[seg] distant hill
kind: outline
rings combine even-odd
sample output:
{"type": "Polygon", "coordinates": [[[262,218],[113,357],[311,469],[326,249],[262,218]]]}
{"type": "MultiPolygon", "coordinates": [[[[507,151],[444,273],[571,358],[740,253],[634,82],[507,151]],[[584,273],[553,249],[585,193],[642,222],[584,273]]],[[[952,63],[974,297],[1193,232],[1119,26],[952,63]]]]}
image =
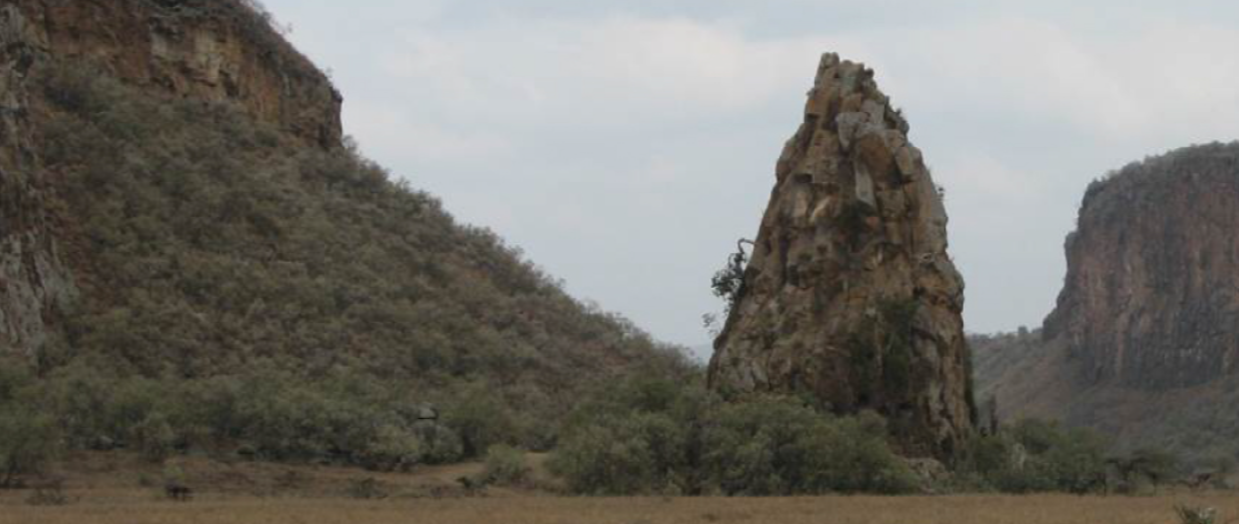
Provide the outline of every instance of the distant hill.
{"type": "Polygon", "coordinates": [[[152,441],[151,430],[179,448],[234,443],[271,458],[332,456],[359,463],[383,445],[397,443],[424,460],[443,438],[461,447],[434,460],[482,452],[484,443],[503,440],[543,449],[553,443],[559,421],[584,391],[632,371],[669,375],[694,372],[678,348],[660,344],[624,318],[584,306],[490,230],[457,223],[439,202],[358,155],[339,128],[341,98],[324,75],[270,28],[270,16],[254,3],[232,0],[61,2],[21,0],[0,5],[5,110],[0,119],[0,353],[23,363],[50,388],[43,396],[78,446],[152,441]],[[70,414],[94,413],[99,419],[77,428],[70,414]],[[235,411],[199,413],[199,406],[235,411]],[[374,409],[374,420],[355,418],[374,409]]]}
{"type": "Polygon", "coordinates": [[[1234,456],[1239,450],[1239,414],[1232,408],[1239,396],[1239,264],[1239,143],[1188,147],[1126,166],[1089,186],[1081,209],[1078,228],[1067,240],[1068,275],[1055,311],[1047,318],[1041,336],[1000,336],[974,341],[981,393],[997,395],[1001,412],[1011,417],[1030,415],[1058,418],[1071,424],[1092,426],[1114,436],[1122,447],[1154,445],[1170,448],[1202,461],[1234,456]]]}

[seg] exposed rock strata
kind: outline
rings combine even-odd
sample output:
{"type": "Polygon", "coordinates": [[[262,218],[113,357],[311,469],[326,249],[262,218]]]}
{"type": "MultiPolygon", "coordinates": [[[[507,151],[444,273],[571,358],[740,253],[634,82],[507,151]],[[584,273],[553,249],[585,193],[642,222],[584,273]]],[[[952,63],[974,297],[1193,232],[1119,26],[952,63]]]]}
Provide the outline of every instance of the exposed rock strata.
{"type": "Polygon", "coordinates": [[[947,253],[946,215],[941,196],[917,148],[907,141],[908,124],[876,86],[871,69],[825,54],[806,107],[804,124],[788,143],[777,165],[776,184],[760,230],[740,295],[716,344],[710,368],[710,386],[726,393],[794,392],[811,394],[839,414],[874,409],[887,417],[903,453],[949,459],[972,430],[968,356],[961,318],[964,284],[947,253]]]}

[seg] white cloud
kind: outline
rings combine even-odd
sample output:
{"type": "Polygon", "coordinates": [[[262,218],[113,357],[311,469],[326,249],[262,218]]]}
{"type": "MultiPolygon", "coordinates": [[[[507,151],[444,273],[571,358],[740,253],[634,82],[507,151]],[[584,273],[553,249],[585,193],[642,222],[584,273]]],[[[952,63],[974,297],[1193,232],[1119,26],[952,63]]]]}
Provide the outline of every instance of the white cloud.
{"type": "Polygon", "coordinates": [[[866,31],[854,36],[867,44],[887,75],[898,80],[906,100],[921,107],[956,107],[964,114],[984,112],[1014,119],[1048,122],[1107,141],[1142,139],[1182,134],[1189,127],[1205,128],[1215,132],[1234,132],[1234,112],[1239,109],[1239,91],[1232,88],[1239,79],[1239,60],[1219,60],[1218,51],[1239,47],[1239,29],[1206,22],[1142,19],[1141,25],[1120,31],[1083,32],[1060,21],[1004,16],[948,27],[928,27],[912,30],[866,31]]]}
{"type": "Polygon", "coordinates": [[[417,31],[379,55],[380,71],[411,86],[411,92],[433,92],[435,103],[457,115],[477,116],[484,119],[531,118],[563,124],[632,125],[635,118],[659,120],[698,117],[703,114],[743,111],[786,96],[788,85],[804,86],[804,71],[811,71],[824,44],[817,39],[764,42],[747,39],[737,26],[684,19],[650,19],[622,16],[585,20],[501,20],[459,31],[417,31]]]}
{"type": "Polygon", "coordinates": [[[340,2],[273,0],[278,15],[298,27],[293,39],[334,71],[344,91],[347,127],[379,161],[439,195],[460,217],[496,228],[578,292],[628,315],[660,336],[683,343],[703,340],[698,317],[717,306],[705,283],[739,236],[752,236],[768,195],[780,144],[793,133],[820,52],[835,51],[876,68],[878,83],[912,119],[913,135],[947,191],[953,249],[969,283],[969,329],[987,330],[1039,323],[1062,279],[1061,244],[1086,181],[1130,160],[1187,143],[1239,137],[1239,61],[1230,57],[1239,45],[1239,29],[1218,18],[1134,14],[1126,2],[1092,10],[1064,2],[1032,9],[1028,2],[949,2],[931,10],[886,1],[877,17],[869,6],[842,24],[816,2],[797,2],[795,23],[779,24],[774,16],[703,16],[664,7],[652,14],[622,2],[584,13],[575,0],[543,1],[535,16],[512,10],[504,16],[447,16],[457,4],[387,0],[382,8],[352,11],[340,2]],[[821,30],[802,19],[822,19],[821,30]]]}

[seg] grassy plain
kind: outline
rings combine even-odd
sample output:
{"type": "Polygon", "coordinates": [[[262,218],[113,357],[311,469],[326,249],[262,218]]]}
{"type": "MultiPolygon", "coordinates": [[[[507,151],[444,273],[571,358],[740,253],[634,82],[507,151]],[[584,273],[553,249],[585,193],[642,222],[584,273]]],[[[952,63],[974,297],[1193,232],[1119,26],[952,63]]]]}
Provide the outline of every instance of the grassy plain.
{"type": "Polygon", "coordinates": [[[1219,523],[1231,521],[1228,516],[1239,515],[1239,497],[1218,495],[1185,497],[1167,496],[1133,498],[1052,496],[836,497],[748,499],[664,499],[660,498],[602,499],[539,497],[508,497],[359,501],[343,499],[251,498],[204,498],[186,504],[157,500],[130,500],[101,497],[62,507],[44,508],[6,503],[0,507],[0,523],[99,524],[258,523],[271,524],[395,524],[677,524],[720,523],[823,524],[1103,524],[1107,523],[1166,524],[1178,522],[1171,509],[1178,502],[1210,505],[1222,511],[1219,523]]]}
{"type": "Polygon", "coordinates": [[[122,454],[75,455],[54,473],[69,500],[65,506],[29,506],[30,489],[0,492],[0,524],[312,524],[708,524],[721,523],[776,524],[1178,524],[1172,508],[1179,503],[1218,508],[1218,524],[1234,523],[1239,515],[1239,494],[1227,492],[1172,492],[1146,497],[1082,497],[1063,495],[1008,496],[984,495],[921,497],[687,498],[582,498],[549,496],[547,479],[540,479],[541,457],[532,457],[536,486],[524,488],[492,488],[475,497],[461,489],[454,479],[481,471],[478,464],[424,469],[411,474],[376,474],[354,469],[322,466],[294,467],[252,463],[223,463],[201,459],[177,460],[172,464],[197,491],[192,501],[180,503],[165,499],[161,489],[166,467],[146,464],[136,457],[122,454]],[[373,479],[383,499],[358,500],[353,488],[363,479],[373,479]]]}

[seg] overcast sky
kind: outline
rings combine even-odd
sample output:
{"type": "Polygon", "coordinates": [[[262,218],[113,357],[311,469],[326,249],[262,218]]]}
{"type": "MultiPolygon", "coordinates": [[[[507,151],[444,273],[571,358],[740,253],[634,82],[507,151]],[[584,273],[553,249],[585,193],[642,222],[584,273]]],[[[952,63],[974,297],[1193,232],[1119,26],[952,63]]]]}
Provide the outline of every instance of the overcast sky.
{"type": "Polygon", "coordinates": [[[707,284],[740,237],[753,238],[774,182],[774,166],[784,141],[795,132],[820,53],[832,50],[877,69],[877,82],[911,121],[911,140],[921,148],[947,198],[951,251],[967,283],[966,325],[974,333],[1036,326],[1052,308],[1066,269],[1062,247],[1087,182],[1124,163],[1192,143],[1235,140],[1239,131],[1239,2],[1146,2],[1004,1],[495,0],[265,0],[280,22],[293,26],[290,39],[332,76],[345,97],[345,126],[366,154],[442,201],[462,221],[493,228],[552,274],[565,280],[570,293],[624,314],[663,340],[692,345],[708,343],[700,315],[720,309],[707,284]]]}

